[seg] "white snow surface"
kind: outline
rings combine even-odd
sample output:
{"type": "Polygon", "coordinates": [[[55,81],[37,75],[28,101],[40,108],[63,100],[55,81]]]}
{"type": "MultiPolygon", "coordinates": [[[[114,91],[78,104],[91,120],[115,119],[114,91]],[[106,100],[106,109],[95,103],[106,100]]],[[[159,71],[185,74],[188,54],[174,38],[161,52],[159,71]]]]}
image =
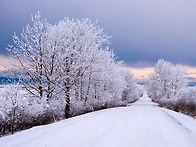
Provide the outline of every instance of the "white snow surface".
{"type": "Polygon", "coordinates": [[[136,102],[126,107],[121,107],[98,111],[75,117],[55,123],[48,125],[35,127],[27,130],[16,133],[13,135],[7,136],[0,138],[0,146],[3,147],[132,147],[196,147],[196,119],[173,111],[158,107],[156,103],[153,103],[149,97],[146,94],[136,102]]]}

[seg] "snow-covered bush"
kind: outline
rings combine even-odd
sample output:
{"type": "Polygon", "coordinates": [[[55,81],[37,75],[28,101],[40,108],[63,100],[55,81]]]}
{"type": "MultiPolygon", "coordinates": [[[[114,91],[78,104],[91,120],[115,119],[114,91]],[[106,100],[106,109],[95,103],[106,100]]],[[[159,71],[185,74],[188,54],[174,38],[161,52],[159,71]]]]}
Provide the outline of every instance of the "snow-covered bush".
{"type": "Polygon", "coordinates": [[[21,88],[19,84],[17,83],[18,84],[11,85],[7,85],[3,88],[1,90],[1,96],[0,101],[1,99],[0,107],[0,111],[2,116],[1,119],[5,126],[2,126],[1,131],[1,132],[6,130],[4,129],[8,127],[12,133],[16,130],[17,127],[16,124],[19,124],[23,115],[23,108],[25,104],[25,100],[23,97],[24,93],[19,89],[21,88]]]}
{"type": "Polygon", "coordinates": [[[179,111],[186,114],[193,116],[196,116],[196,87],[188,87],[186,88],[185,88],[179,91],[178,92],[176,96],[176,100],[177,99],[175,106],[174,104],[174,110],[179,111]]]}
{"type": "Polygon", "coordinates": [[[196,117],[196,87],[186,87],[177,92],[176,96],[175,97],[171,99],[163,98],[158,100],[157,102],[158,102],[160,106],[165,107],[172,110],[186,114],[192,116],[196,117]]]}
{"type": "Polygon", "coordinates": [[[5,134],[10,132],[13,133],[18,130],[20,130],[28,128],[37,125],[46,124],[63,118],[63,106],[64,106],[63,102],[59,101],[59,99],[54,99],[49,101],[48,102],[46,98],[41,98],[43,99],[33,97],[27,93],[23,86],[24,85],[22,85],[18,83],[13,83],[15,84],[3,85],[3,86],[0,90],[1,95],[0,96],[0,127],[1,125],[0,135],[5,134]]]}

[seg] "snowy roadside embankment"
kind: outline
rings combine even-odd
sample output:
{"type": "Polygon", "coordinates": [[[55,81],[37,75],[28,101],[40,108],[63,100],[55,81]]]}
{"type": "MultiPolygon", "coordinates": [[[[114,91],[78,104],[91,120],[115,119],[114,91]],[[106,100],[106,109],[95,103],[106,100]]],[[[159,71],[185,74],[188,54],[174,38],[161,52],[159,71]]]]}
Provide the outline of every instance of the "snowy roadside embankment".
{"type": "Polygon", "coordinates": [[[9,147],[13,146],[15,147],[19,146],[32,147],[36,146],[39,147],[54,147],[52,146],[61,147],[65,146],[68,147],[78,147],[76,146],[85,147],[106,147],[111,146],[115,147],[120,146],[127,147],[125,146],[144,147],[142,146],[151,147],[171,147],[175,146],[182,147],[196,147],[196,121],[194,118],[162,108],[158,107],[157,104],[152,102],[150,98],[146,94],[136,102],[127,107],[114,108],[90,113],[65,120],[52,124],[44,126],[36,127],[25,131],[19,132],[13,135],[0,138],[0,146],[9,147]]]}
{"type": "MultiPolygon", "coordinates": [[[[22,85],[18,84],[7,85],[3,85],[0,89],[0,94],[1,92],[0,99],[0,136],[7,134],[14,133],[21,130],[28,129],[34,126],[44,125],[64,119],[63,115],[64,115],[65,100],[64,97],[56,97],[56,99],[50,99],[49,101],[44,97],[40,98],[32,97],[28,94],[27,94],[22,85]]],[[[123,99],[110,99],[108,95],[98,99],[91,98],[90,101],[85,102],[80,100],[75,100],[75,99],[71,101],[71,107],[72,112],[75,112],[73,116],[79,115],[80,114],[94,111],[114,107],[125,106],[129,103],[134,101],[138,99],[143,92],[142,87],[140,87],[135,84],[134,88],[135,90],[131,90],[131,92],[127,93],[126,92],[127,96],[124,96],[123,99]],[[129,98],[125,98],[128,96],[129,98]]]]}
{"type": "Polygon", "coordinates": [[[171,99],[166,98],[158,99],[153,99],[162,107],[164,107],[168,109],[173,110],[177,112],[181,112],[182,113],[196,118],[196,87],[187,87],[185,88],[180,90],[174,98],[169,98],[171,99]]]}

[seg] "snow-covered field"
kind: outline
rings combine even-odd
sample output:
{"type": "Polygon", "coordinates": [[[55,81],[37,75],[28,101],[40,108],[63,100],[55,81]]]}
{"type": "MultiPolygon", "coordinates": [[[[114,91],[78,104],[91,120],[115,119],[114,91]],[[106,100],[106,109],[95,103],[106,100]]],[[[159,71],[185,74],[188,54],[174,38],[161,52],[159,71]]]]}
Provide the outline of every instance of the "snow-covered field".
{"type": "Polygon", "coordinates": [[[151,102],[151,100],[146,94],[136,102],[127,107],[115,108],[94,112],[79,116],[66,120],[61,121],[56,123],[44,126],[35,127],[31,129],[24,131],[19,132],[13,135],[8,136],[0,138],[0,146],[3,147],[73,147],[131,147],[129,146],[138,147],[196,147],[196,119],[192,118],[188,116],[165,109],[158,107],[155,103],[151,102]]]}

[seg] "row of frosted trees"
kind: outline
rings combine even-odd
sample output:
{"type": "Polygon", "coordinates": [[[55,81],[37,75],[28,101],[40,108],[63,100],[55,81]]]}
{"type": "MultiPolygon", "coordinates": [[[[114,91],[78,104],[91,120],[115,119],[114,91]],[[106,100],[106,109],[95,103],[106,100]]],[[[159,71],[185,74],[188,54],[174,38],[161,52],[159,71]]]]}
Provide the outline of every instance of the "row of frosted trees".
{"type": "Polygon", "coordinates": [[[21,71],[21,82],[24,86],[19,85],[23,92],[16,91],[12,90],[14,97],[9,97],[11,105],[14,111],[6,112],[8,110],[1,110],[4,119],[4,120],[11,115],[12,121],[4,123],[7,124],[11,123],[12,132],[19,127],[13,125],[15,124],[21,125],[26,123],[37,122],[38,124],[47,123],[56,120],[69,117],[90,111],[110,107],[124,105],[137,99],[141,93],[138,87],[133,81],[130,72],[122,69],[122,64],[116,61],[113,53],[108,46],[110,37],[96,23],[88,19],[79,20],[66,18],[54,25],[49,24],[46,20],[41,20],[39,13],[32,17],[32,26],[28,25],[26,27],[21,34],[21,36],[14,35],[14,46],[9,46],[8,50],[13,57],[16,58],[19,63],[18,67],[21,71]],[[15,103],[11,103],[12,99],[14,99],[15,103]]]}
{"type": "Polygon", "coordinates": [[[170,62],[160,59],[155,66],[155,68],[154,73],[153,73],[149,76],[148,89],[148,93],[151,98],[156,102],[158,102],[160,106],[163,106],[176,111],[180,111],[181,112],[192,116],[196,116],[196,91],[195,87],[188,87],[188,83],[187,76],[185,69],[180,65],[175,65],[170,62]]]}

